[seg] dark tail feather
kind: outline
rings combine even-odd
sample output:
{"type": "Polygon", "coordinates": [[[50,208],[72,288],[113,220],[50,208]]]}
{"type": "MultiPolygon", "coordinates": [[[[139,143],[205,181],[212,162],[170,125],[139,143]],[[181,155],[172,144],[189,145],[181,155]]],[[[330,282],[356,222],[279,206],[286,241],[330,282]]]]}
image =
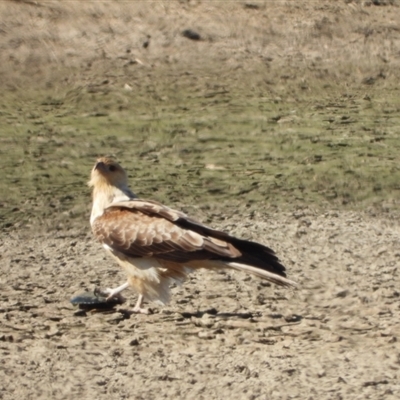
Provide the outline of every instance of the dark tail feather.
{"type": "Polygon", "coordinates": [[[227,264],[232,264],[230,268],[245,270],[280,285],[287,286],[297,286],[294,282],[286,278],[286,268],[280,262],[274,251],[268,247],[259,243],[236,238],[224,232],[213,229],[197,223],[198,222],[188,219],[179,219],[176,223],[183,228],[190,229],[202,235],[216,238],[230,243],[243,254],[239,257],[235,258],[221,258],[219,259],[227,264]],[[274,275],[276,279],[274,280],[274,275]]]}
{"type": "Polygon", "coordinates": [[[231,237],[227,240],[231,243],[242,253],[241,257],[236,258],[232,261],[253,266],[280,276],[286,277],[286,268],[280,262],[273,250],[259,243],[248,241],[231,237]]]}

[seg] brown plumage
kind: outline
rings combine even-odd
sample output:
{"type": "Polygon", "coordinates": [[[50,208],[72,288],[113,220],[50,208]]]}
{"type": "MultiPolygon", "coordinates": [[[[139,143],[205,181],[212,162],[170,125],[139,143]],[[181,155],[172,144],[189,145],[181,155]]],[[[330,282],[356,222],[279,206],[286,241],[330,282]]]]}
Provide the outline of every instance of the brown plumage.
{"type": "Polygon", "coordinates": [[[115,289],[109,289],[109,297],[115,296],[130,285],[140,294],[134,312],[147,312],[140,307],[143,299],[165,303],[169,301],[169,286],[173,281],[182,282],[187,278],[188,273],[197,268],[218,269],[227,268],[245,271],[282,286],[295,286],[295,283],[286,278],[285,267],[280,263],[273,250],[261,244],[236,238],[224,232],[213,229],[187,217],[184,213],[174,210],[154,201],[138,199],[129,189],[126,174],[120,165],[110,158],[99,158],[93,168],[89,185],[93,187],[93,205],[91,219],[92,230],[95,236],[126,271],[128,275],[128,282],[115,289]]]}

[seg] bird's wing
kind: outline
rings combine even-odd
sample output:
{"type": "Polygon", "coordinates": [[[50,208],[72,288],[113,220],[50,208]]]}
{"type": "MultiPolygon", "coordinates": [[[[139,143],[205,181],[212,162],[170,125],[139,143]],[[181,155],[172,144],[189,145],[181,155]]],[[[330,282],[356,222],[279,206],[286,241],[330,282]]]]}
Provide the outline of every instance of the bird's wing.
{"type": "Polygon", "coordinates": [[[106,244],[114,250],[133,257],[153,256],[161,259],[183,263],[198,260],[218,260],[228,263],[232,261],[254,267],[286,278],[285,268],[279,261],[273,250],[268,247],[258,243],[233,237],[226,233],[206,226],[188,217],[184,213],[172,209],[154,201],[138,199],[114,203],[106,209],[104,214],[95,220],[92,227],[94,233],[100,241],[106,244]]]}
{"type": "Polygon", "coordinates": [[[174,262],[183,263],[198,260],[226,258],[230,259],[240,256],[240,252],[230,243],[214,238],[205,236],[192,230],[181,227],[175,223],[177,219],[181,218],[185,215],[154,202],[133,200],[124,202],[116,203],[106,209],[102,216],[96,218],[92,225],[93,232],[99,241],[107,245],[114,251],[133,257],[154,257],[174,262]]]}

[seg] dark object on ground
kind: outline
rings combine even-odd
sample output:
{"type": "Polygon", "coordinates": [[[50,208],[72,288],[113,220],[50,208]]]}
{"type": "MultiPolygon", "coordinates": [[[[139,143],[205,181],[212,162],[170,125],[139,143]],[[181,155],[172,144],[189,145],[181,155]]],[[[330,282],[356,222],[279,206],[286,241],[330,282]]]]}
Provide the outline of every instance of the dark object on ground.
{"type": "Polygon", "coordinates": [[[190,29],[185,29],[187,30],[182,31],[182,36],[192,40],[198,41],[202,39],[201,38],[200,34],[195,31],[194,31],[190,29]]]}
{"type": "Polygon", "coordinates": [[[108,295],[104,293],[101,289],[96,289],[92,292],[83,292],[78,295],[73,297],[70,301],[73,305],[77,305],[80,309],[85,310],[100,310],[105,311],[113,309],[117,305],[123,304],[127,300],[122,296],[115,296],[107,300],[108,295]]]}

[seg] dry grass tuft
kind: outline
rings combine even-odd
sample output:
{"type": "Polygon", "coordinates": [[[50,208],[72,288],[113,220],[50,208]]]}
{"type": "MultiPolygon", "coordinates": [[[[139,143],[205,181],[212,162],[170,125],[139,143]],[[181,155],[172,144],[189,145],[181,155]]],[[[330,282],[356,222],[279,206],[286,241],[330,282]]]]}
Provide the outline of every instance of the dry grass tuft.
{"type": "Polygon", "coordinates": [[[285,75],[290,80],[295,76],[305,76],[305,80],[324,80],[328,77],[337,81],[359,82],[366,78],[379,76],[398,77],[399,65],[400,37],[392,33],[397,32],[400,9],[396,7],[367,7],[365,2],[336,2],[319,0],[311,2],[256,2],[257,7],[251,7],[245,2],[172,1],[168,2],[116,2],[10,1],[0,3],[1,21],[0,25],[1,73],[3,85],[32,84],[32,77],[37,83],[50,85],[55,78],[65,79],[69,72],[80,72],[69,79],[86,81],[105,70],[128,71],[139,59],[148,71],[163,70],[232,71],[239,76],[254,71],[264,70],[269,80],[282,80],[285,75]],[[194,29],[204,40],[196,42],[187,39],[180,34],[185,29],[194,29]]]}

